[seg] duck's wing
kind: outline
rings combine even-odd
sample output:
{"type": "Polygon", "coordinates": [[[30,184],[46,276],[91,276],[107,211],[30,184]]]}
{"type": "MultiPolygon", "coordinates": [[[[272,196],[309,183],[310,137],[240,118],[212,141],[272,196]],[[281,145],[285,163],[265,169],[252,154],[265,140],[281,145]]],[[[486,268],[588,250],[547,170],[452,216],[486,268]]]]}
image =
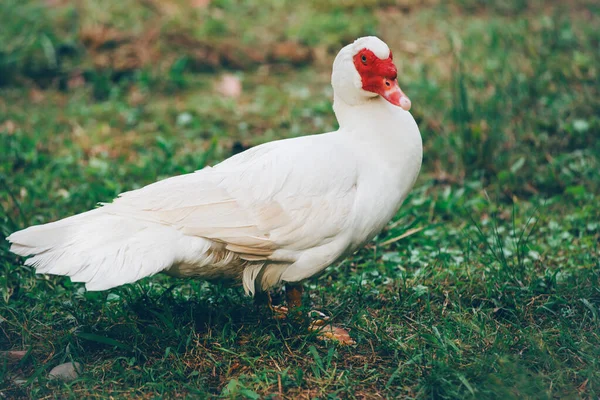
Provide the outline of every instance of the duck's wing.
{"type": "Polygon", "coordinates": [[[107,212],[166,225],[179,230],[186,235],[201,237],[224,243],[227,249],[249,260],[272,259],[277,250],[287,250],[286,256],[291,258],[293,253],[325,244],[345,230],[355,199],[357,175],[356,167],[351,161],[333,153],[326,140],[317,140],[316,136],[269,143],[239,154],[212,168],[206,168],[194,173],[166,179],[137,190],[123,194],[112,203],[105,206],[107,212]]]}

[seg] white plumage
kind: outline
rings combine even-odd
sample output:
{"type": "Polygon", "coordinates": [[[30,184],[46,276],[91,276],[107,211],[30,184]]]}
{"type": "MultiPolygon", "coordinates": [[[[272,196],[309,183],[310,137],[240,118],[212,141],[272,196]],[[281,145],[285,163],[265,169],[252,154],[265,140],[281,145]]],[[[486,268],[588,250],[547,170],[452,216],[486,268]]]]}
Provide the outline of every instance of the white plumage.
{"type": "Polygon", "coordinates": [[[104,290],[162,272],[177,276],[189,276],[207,279],[227,279],[242,282],[247,293],[265,290],[284,281],[297,282],[312,276],[373,238],[395,214],[416,180],[421,165],[422,145],[418,128],[410,113],[373,92],[363,89],[365,77],[359,73],[353,61],[360,50],[367,49],[384,61],[390,54],[387,45],[376,37],[365,37],[343,48],[335,59],[333,73],[334,109],[341,128],[334,132],[266,143],[234,156],[211,168],[163,180],[140,189],[124,193],[112,202],[96,209],[55,222],[27,228],[8,237],[12,244],[11,251],[23,256],[33,256],[25,261],[42,273],[70,276],[74,282],[85,282],[87,290],[104,290]]]}

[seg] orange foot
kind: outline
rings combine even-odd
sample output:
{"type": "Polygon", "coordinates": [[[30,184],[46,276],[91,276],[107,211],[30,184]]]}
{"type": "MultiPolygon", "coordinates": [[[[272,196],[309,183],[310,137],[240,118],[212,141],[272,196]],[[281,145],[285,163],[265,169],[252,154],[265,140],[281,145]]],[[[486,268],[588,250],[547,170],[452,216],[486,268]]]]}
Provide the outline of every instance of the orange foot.
{"type": "Polygon", "coordinates": [[[288,307],[281,305],[271,305],[271,310],[273,313],[273,318],[279,320],[281,320],[286,319],[289,311],[288,307]]]}
{"type": "Polygon", "coordinates": [[[318,332],[317,336],[320,340],[327,341],[333,341],[337,342],[342,345],[352,345],[357,344],[350,336],[347,330],[333,325],[332,324],[328,324],[321,326],[310,325],[309,330],[318,332]]]}
{"type": "MultiPolygon", "coordinates": [[[[308,313],[308,316],[310,321],[309,326],[309,330],[317,333],[317,338],[324,341],[333,341],[343,345],[354,345],[356,343],[350,336],[347,330],[333,325],[327,321],[331,318],[318,310],[313,310],[308,313]]],[[[275,319],[283,319],[288,318],[289,309],[288,307],[279,305],[271,307],[273,311],[275,319]]]]}

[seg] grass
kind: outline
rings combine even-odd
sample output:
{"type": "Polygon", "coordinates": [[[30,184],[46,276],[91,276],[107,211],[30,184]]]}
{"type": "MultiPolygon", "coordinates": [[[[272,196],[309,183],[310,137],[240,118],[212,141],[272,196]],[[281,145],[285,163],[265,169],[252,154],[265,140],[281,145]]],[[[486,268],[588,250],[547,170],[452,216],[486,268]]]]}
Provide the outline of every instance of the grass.
{"type": "Polygon", "coordinates": [[[7,398],[176,398],[597,398],[600,394],[600,231],[599,52],[599,10],[596,2],[478,2],[467,0],[397,4],[365,1],[307,2],[274,2],[266,8],[252,2],[218,1],[192,10],[183,1],[131,3],[126,9],[117,1],[103,2],[102,10],[93,2],[8,2],[0,3],[2,14],[12,16],[0,35],[0,231],[3,237],[20,228],[81,212],[126,190],[215,163],[238,150],[270,140],[335,129],[328,75],[338,46],[362,34],[377,33],[390,44],[401,67],[400,84],[411,98],[425,144],[424,168],[417,185],[391,224],[365,249],[306,283],[312,306],[331,315],[337,324],[349,328],[358,345],[349,348],[319,341],[314,335],[273,318],[238,289],[160,276],[106,292],[90,293],[65,278],[34,275],[0,240],[0,350],[28,350],[18,363],[0,358],[0,396],[7,398]],[[85,365],[81,377],[68,385],[47,380],[49,369],[72,359],[85,365]],[[215,86],[223,73],[234,73],[243,83],[243,93],[235,100],[219,95],[215,86]],[[292,58],[273,56],[277,43],[287,43],[292,58]],[[252,48],[265,50],[252,58],[252,48]]]}

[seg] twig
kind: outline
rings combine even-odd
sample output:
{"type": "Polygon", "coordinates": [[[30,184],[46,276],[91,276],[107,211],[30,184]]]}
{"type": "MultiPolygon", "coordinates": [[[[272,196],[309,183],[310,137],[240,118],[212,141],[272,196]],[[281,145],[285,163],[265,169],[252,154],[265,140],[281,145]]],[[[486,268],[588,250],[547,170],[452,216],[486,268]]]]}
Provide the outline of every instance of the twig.
{"type": "Polygon", "coordinates": [[[423,227],[419,227],[417,228],[413,228],[408,230],[399,236],[396,237],[391,239],[387,240],[380,244],[380,246],[385,246],[395,242],[419,232],[425,228],[423,227]]]}

